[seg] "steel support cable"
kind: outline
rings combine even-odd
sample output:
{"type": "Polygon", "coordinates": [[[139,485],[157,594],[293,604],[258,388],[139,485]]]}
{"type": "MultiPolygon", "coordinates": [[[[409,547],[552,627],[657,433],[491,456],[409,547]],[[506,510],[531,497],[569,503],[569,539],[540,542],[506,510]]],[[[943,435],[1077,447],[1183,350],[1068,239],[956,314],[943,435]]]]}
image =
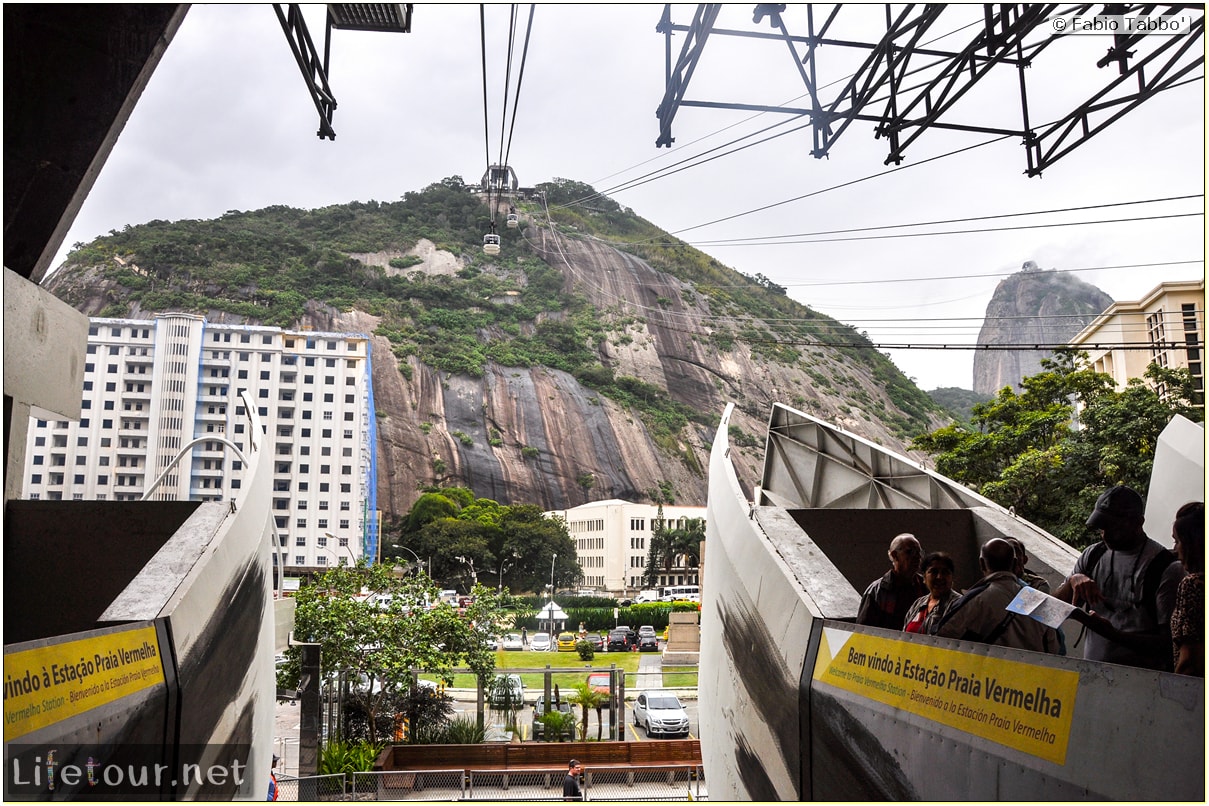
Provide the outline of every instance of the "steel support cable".
{"type": "Polygon", "coordinates": [[[507,165],[510,153],[521,89],[523,84],[524,72],[534,16],[535,4],[530,4],[529,16],[525,36],[521,60],[513,103],[513,110],[511,123],[509,129],[507,147],[504,153],[504,160],[502,164],[507,165]]]}
{"type": "MultiPolygon", "coordinates": [[[[1122,218],[1053,223],[1026,224],[1001,227],[988,227],[958,230],[948,230],[929,232],[903,233],[827,238],[814,238],[807,240],[793,240],[758,243],[695,242],[695,245],[724,246],[771,246],[882,240],[900,238],[940,236],[1015,231],[1023,230],[1134,222],[1194,217],[1203,217],[1205,212],[1196,212],[1122,218]]],[[[665,241],[663,245],[672,245],[665,241]]],[[[644,242],[654,245],[652,241],[644,242]]]]}
{"type": "MultiPolygon", "coordinates": [[[[753,338],[744,336],[744,341],[751,344],[768,344],[786,346],[829,348],[928,350],[1017,352],[1022,351],[1073,349],[1069,344],[1048,343],[1041,341],[1004,344],[893,342],[871,341],[864,337],[853,340],[830,341],[817,338],[753,338]]],[[[674,312],[633,302],[606,291],[601,286],[593,284],[597,290],[629,308],[661,315],[660,327],[672,332],[699,336],[699,330],[690,330],[665,320],[678,317],[701,323],[730,326],[737,329],[753,324],[774,324],[779,321],[753,317],[742,319],[736,317],[716,316],[674,312]]],[[[1189,347],[1200,347],[1202,343],[1168,342],[1154,343],[1144,340],[1138,341],[1099,342],[1080,346],[1076,349],[1098,349],[1149,350],[1153,348],[1182,349],[1189,347]]],[[[560,242],[562,236],[554,230],[547,208],[547,219],[556,252],[572,275],[584,282],[591,282],[570,261],[560,242]]],[[[809,322],[812,327],[825,327],[833,334],[858,334],[857,328],[837,321],[833,324],[821,322],[817,319],[789,320],[793,323],[809,322]]],[[[531,246],[539,246],[526,235],[524,237],[531,246]]]]}
{"type": "Polygon", "coordinates": [[[504,141],[509,105],[509,93],[511,82],[511,73],[515,41],[517,4],[512,4],[510,8],[509,27],[507,43],[507,52],[505,66],[505,74],[502,97],[503,101],[501,112],[499,145],[497,163],[502,169],[505,165],[503,160],[504,148],[504,141]]]}
{"type": "MultiPolygon", "coordinates": [[[[555,246],[567,270],[585,284],[622,306],[649,314],[656,314],[665,320],[678,318],[689,321],[723,324],[741,327],[748,321],[731,316],[718,316],[688,311],[680,312],[668,310],[662,307],[644,305],[609,292],[595,280],[582,274],[568,258],[560,243],[556,238],[555,246]]],[[[1017,272],[979,274],[944,277],[907,278],[900,280],[870,280],[788,284],[819,286],[857,284],[871,284],[938,280],[967,279],[981,277],[1008,276],[1017,272]]],[[[800,324],[808,322],[814,327],[821,327],[834,331],[853,331],[853,326],[837,321],[833,324],[826,323],[813,316],[773,318],[761,317],[759,321],[766,324],[800,324]]],[[[1204,262],[1196,260],[1176,261],[1075,268],[1066,271],[1091,271],[1146,268],[1204,262]]],[[[973,320],[993,322],[1023,319],[1065,320],[1080,315],[1053,315],[1044,317],[971,317],[934,318],[926,320],[912,319],[916,321],[954,321],[973,320]]],[[[557,230],[550,215],[548,206],[544,206],[547,224],[552,234],[557,238],[557,230]]],[[[733,288],[742,286],[707,283],[697,285],[713,288],[733,288]]],[[[540,245],[524,234],[525,241],[536,249],[540,249],[540,245]]],[[[882,321],[874,319],[861,319],[862,322],[882,321]]],[[[888,319],[892,322],[904,320],[888,319]]]]}
{"type": "MultiPolygon", "coordinates": [[[[484,126],[484,140],[486,161],[489,171],[491,162],[490,151],[489,117],[488,100],[487,67],[485,31],[485,5],[480,4],[480,31],[482,66],[484,126]]],[[[489,180],[487,189],[489,209],[492,209],[490,182],[489,180]]],[[[494,214],[492,213],[491,221],[494,229],[494,214]]],[[[490,181],[490,172],[488,176],[490,181]]]]}
{"type": "MultiPolygon", "coordinates": [[[[707,245],[711,246],[742,245],[757,242],[752,245],[777,245],[781,243],[795,243],[790,241],[772,240],[790,238],[811,238],[819,236],[855,233],[960,223],[1072,212],[1135,205],[1204,198],[1204,194],[1189,194],[1185,195],[1152,199],[1127,201],[1041,210],[994,214],[990,215],[874,226],[777,235],[756,236],[744,238],[721,239],[710,241],[694,241],[691,245],[698,246],[707,245]]],[[[966,230],[970,232],[978,232],[983,230],[966,230]]],[[[629,243],[620,241],[611,243],[629,243]]]]}

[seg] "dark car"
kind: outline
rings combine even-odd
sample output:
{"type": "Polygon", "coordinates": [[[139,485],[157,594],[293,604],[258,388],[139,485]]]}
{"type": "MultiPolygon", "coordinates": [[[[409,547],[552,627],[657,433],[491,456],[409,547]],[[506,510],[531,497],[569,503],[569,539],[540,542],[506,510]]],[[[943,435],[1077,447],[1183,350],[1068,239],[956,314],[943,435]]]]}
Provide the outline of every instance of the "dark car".
{"type": "Polygon", "coordinates": [[[639,652],[652,651],[659,651],[658,640],[655,635],[645,635],[639,637],[637,646],[639,652]]]}
{"type": "MultiPolygon", "coordinates": [[[[545,700],[544,695],[539,695],[534,705],[533,722],[533,736],[535,740],[543,740],[545,736],[545,725],[540,719],[546,712],[545,700]]],[[[572,719],[567,721],[562,730],[563,739],[574,740],[576,722],[572,719]]],[[[564,700],[557,702],[557,710],[573,716],[572,704],[564,700]]]]}
{"type": "Polygon", "coordinates": [[[585,640],[591,643],[595,652],[601,652],[605,651],[605,640],[597,633],[587,633],[585,640]]]}
{"type": "Polygon", "coordinates": [[[608,638],[608,651],[629,651],[631,647],[630,631],[626,628],[620,628],[609,631],[608,638]]]}

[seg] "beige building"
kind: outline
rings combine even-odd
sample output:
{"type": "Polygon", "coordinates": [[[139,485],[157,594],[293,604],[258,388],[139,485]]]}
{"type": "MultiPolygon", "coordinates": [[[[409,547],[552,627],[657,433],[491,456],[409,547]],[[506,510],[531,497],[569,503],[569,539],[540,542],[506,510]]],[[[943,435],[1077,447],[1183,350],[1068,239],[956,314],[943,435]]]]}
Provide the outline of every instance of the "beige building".
{"type": "MultiPolygon", "coordinates": [[[[584,573],[582,586],[613,594],[635,594],[644,587],[642,580],[659,512],[657,505],[626,502],[617,498],[593,502],[569,509],[546,512],[545,516],[563,518],[576,547],[578,560],[584,573]]],[[[676,528],[689,518],[705,518],[706,507],[663,505],[662,514],[668,528],[676,528]]],[[[700,585],[699,568],[678,567],[662,575],[657,585],[700,585]]]]}
{"type": "Polygon", "coordinates": [[[1191,372],[1198,403],[1203,404],[1204,377],[1205,285],[1203,280],[1162,282],[1140,300],[1115,302],[1071,340],[1071,346],[1088,352],[1092,369],[1112,376],[1118,388],[1123,388],[1131,378],[1142,378],[1151,362],[1168,369],[1185,368],[1191,372]]]}

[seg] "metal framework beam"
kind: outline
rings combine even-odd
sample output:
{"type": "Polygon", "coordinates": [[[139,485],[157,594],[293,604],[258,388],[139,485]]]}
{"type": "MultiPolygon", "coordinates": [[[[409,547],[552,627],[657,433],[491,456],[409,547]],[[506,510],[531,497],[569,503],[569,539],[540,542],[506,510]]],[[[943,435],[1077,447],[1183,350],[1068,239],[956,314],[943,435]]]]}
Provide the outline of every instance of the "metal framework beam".
{"type": "Polygon", "coordinates": [[[325,49],[321,60],[298,4],[290,4],[283,9],[283,4],[272,4],[303,77],[320,118],[318,134],[320,139],[335,139],[332,119],[337,103],[329,84],[331,45],[331,30],[336,29],[359,31],[392,32],[409,33],[414,4],[328,4],[325,25],[325,49]]]}
{"type": "Polygon", "coordinates": [[[942,16],[954,13],[948,4],[884,5],[885,29],[881,36],[863,41],[828,36],[843,8],[834,4],[816,30],[816,4],[805,4],[806,35],[789,33],[784,4],[756,4],[752,24],[769,23],[775,32],[714,27],[721,5],[699,4],[689,25],[674,24],[668,3],[656,30],[665,36],[667,89],[657,111],[659,130],[656,147],[673,145],[672,124],[680,107],[693,107],[781,113],[808,119],[813,135],[812,156],[824,158],[854,121],[874,122],[874,136],[889,141],[885,164],[902,162],[907,148],[932,128],[1020,137],[1025,148],[1027,176],[1035,176],[1156,94],[1197,78],[1191,74],[1204,63],[1204,6],[1192,4],[985,4],[982,19],[963,48],[952,50],[924,46],[923,37],[937,28],[942,16]],[[1118,64],[1118,74],[1100,91],[1057,120],[1037,127],[1030,119],[1026,70],[1065,35],[1054,32],[1053,19],[1081,17],[1090,14],[1137,16],[1192,15],[1194,22],[1189,33],[1171,36],[1117,35],[1096,68],[1118,64]],[[784,42],[806,90],[810,105],[789,106],[690,99],[686,92],[712,35],[784,42]],[[956,104],[996,69],[1013,69],[1017,72],[1019,124],[953,119],[956,104]],[[831,99],[821,98],[819,68],[829,49],[864,50],[867,56],[831,99]],[[679,58],[672,64],[672,38],[677,32],[685,35],[679,58]],[[907,77],[919,82],[907,87],[907,77]]]}

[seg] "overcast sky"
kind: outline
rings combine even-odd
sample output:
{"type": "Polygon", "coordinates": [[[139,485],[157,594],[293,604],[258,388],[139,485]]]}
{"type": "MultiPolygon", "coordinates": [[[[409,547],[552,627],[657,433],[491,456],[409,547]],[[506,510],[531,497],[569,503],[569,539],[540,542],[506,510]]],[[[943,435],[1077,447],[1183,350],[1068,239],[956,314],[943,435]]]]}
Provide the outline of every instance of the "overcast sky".
{"type": "MultiPolygon", "coordinates": [[[[874,139],[872,124],[857,121],[838,139],[828,160],[813,159],[808,128],[608,196],[749,276],[760,273],[787,287],[791,297],[864,331],[877,343],[972,344],[996,283],[1031,259],[1044,269],[1117,267],[1076,273],[1117,300],[1138,299],[1160,282],[1204,277],[1204,79],[1155,97],[1035,178],[1025,177],[1025,151],[1015,138],[943,156],[991,140],[993,135],[931,130],[908,148],[900,171],[884,165],[887,141],[874,139]],[[799,243],[770,245],[713,243],[1190,196],[1191,200],[795,239],[799,243]],[[889,234],[1190,214],[1181,218],[886,239],[889,234]],[[1138,264],[1195,261],[1144,269],[1138,264]]],[[[483,64],[478,6],[419,4],[409,34],[333,31],[330,80],[336,100],[335,142],[317,138],[318,118],[271,5],[193,5],[142,96],[54,263],[59,266],[72,244],[152,219],[198,219],[278,204],[307,208],[374,199],[386,202],[454,174],[475,182],[499,155],[509,6],[487,6],[488,137],[484,136],[483,64]]],[[[565,177],[608,190],[777,122],[789,129],[788,116],[684,108],[673,123],[676,149],[656,149],[656,110],[664,91],[664,37],[654,31],[664,6],[537,6],[508,159],[523,186],[565,177]]],[[[784,42],[711,37],[686,94],[692,100],[804,106],[804,87],[784,42]]],[[[1100,89],[1116,68],[1095,68],[1112,38],[1085,36],[1064,38],[1042,54],[1027,76],[1033,126],[1059,117],[1100,89]]],[[[951,120],[978,125],[1019,127],[1016,73],[990,76],[954,108],[951,120]]],[[[972,386],[972,351],[890,350],[893,361],[923,389],[972,386]]],[[[829,47],[819,52],[820,84],[846,78],[857,64],[851,51],[829,47]]],[[[869,39],[880,23],[876,14],[848,5],[834,34],[869,39]]],[[[949,9],[932,31],[946,34],[978,18],[982,6],[949,9]]],[[[751,4],[726,6],[718,26],[752,31],[751,4]]],[[[791,5],[784,18],[790,34],[806,34],[805,7],[791,5]]],[[[308,6],[306,13],[316,45],[323,49],[323,6],[308,6]]],[[[515,84],[528,5],[520,9],[513,73],[515,84]]],[[[975,35],[968,29],[935,45],[955,48],[975,35]]],[[[672,21],[689,23],[694,6],[677,5],[672,21]]]]}

